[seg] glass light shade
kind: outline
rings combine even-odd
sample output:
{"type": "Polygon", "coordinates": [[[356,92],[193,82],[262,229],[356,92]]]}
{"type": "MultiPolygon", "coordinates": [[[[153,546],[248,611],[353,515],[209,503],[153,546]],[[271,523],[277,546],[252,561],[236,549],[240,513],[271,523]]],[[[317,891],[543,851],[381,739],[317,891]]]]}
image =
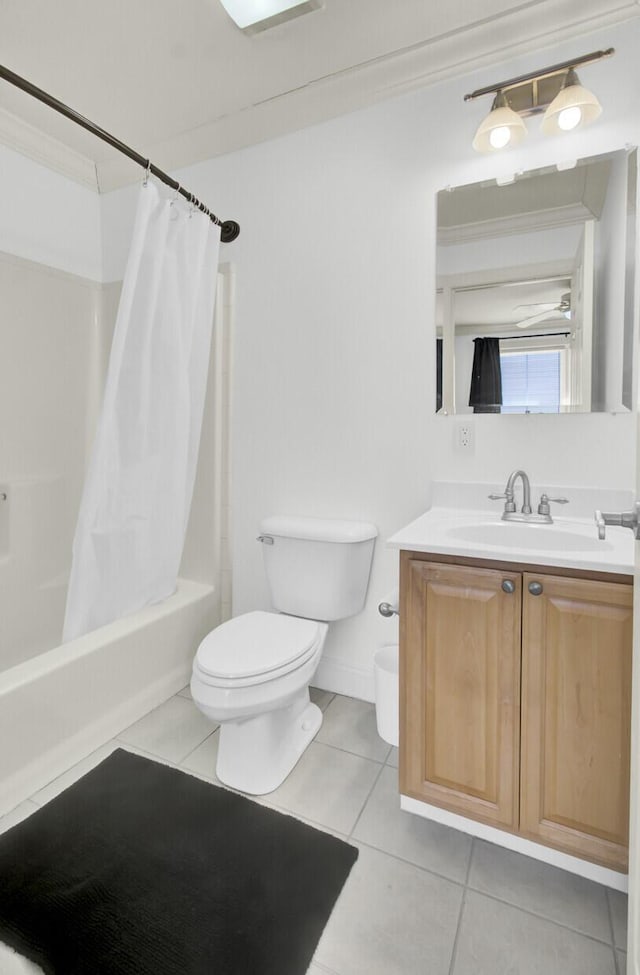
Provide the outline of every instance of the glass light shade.
{"type": "Polygon", "coordinates": [[[472,145],[475,150],[481,152],[488,152],[512,146],[522,141],[527,133],[526,125],[521,117],[505,104],[492,110],[481,123],[475,135],[472,145]]]}
{"type": "Polygon", "coordinates": [[[573,84],[562,89],[548,107],[544,115],[541,128],[546,135],[556,135],[593,122],[602,113],[602,107],[594,94],[579,84],[573,84]]]}
{"type": "Polygon", "coordinates": [[[229,15],[240,28],[244,30],[250,28],[261,29],[255,26],[259,24],[266,28],[287,19],[317,8],[321,5],[319,0],[219,0],[229,15]]]}

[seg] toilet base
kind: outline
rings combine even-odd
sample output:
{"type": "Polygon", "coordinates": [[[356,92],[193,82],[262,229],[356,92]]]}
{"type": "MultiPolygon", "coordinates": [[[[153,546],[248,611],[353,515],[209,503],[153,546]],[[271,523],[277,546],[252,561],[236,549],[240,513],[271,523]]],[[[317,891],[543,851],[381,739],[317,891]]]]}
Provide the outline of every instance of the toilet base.
{"type": "Polygon", "coordinates": [[[245,719],[221,723],[216,774],[221,783],[235,790],[255,795],[262,795],[273,791],[284,781],[321,727],[323,718],[322,713],[318,706],[310,702],[308,687],[304,687],[287,706],[245,719]]]}

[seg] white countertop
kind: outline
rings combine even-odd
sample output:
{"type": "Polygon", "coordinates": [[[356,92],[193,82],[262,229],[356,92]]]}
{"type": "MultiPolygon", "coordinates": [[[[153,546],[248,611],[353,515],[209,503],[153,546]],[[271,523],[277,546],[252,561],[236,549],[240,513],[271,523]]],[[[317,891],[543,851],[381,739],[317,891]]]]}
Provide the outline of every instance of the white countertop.
{"type": "Polygon", "coordinates": [[[388,545],[399,549],[473,558],[552,566],[621,574],[633,574],[635,538],[629,529],[606,526],[606,540],[598,540],[594,518],[554,517],[553,524],[538,525],[501,521],[501,511],[489,511],[484,508],[457,508],[442,506],[433,506],[425,513],[389,538],[388,545]],[[473,539],[473,533],[489,537],[495,529],[496,543],[473,539]],[[554,544],[553,533],[559,533],[554,544]],[[517,545],[508,544],[517,538],[517,545]]]}

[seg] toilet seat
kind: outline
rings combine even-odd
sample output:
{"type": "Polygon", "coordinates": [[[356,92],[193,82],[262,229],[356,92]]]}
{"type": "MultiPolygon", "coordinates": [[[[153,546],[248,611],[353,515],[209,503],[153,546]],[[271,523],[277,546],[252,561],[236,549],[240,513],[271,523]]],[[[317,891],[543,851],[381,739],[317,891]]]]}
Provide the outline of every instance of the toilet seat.
{"type": "Polygon", "coordinates": [[[255,611],[237,617],[222,624],[206,636],[197,651],[194,667],[203,683],[218,687],[230,687],[251,686],[283,676],[301,667],[313,656],[324,633],[323,627],[315,621],[274,613],[255,611]]]}

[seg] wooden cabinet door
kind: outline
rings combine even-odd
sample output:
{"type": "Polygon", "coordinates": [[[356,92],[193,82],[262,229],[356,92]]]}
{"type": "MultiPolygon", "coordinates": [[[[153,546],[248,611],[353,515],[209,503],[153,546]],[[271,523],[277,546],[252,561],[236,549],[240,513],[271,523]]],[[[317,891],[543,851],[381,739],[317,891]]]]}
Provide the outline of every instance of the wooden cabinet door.
{"type": "Polygon", "coordinates": [[[420,561],[403,552],[401,566],[400,648],[402,700],[400,763],[401,791],[405,794],[502,828],[517,829],[518,813],[521,580],[520,573],[420,561]],[[501,589],[504,581],[514,588],[510,594],[501,589]]]}
{"type": "Polygon", "coordinates": [[[523,663],[521,785],[521,832],[554,847],[615,869],[626,870],[628,835],[632,629],[632,587],[628,585],[533,574],[523,574],[523,663]],[[529,589],[531,583],[542,585],[542,594],[532,595],[529,589]]]}

